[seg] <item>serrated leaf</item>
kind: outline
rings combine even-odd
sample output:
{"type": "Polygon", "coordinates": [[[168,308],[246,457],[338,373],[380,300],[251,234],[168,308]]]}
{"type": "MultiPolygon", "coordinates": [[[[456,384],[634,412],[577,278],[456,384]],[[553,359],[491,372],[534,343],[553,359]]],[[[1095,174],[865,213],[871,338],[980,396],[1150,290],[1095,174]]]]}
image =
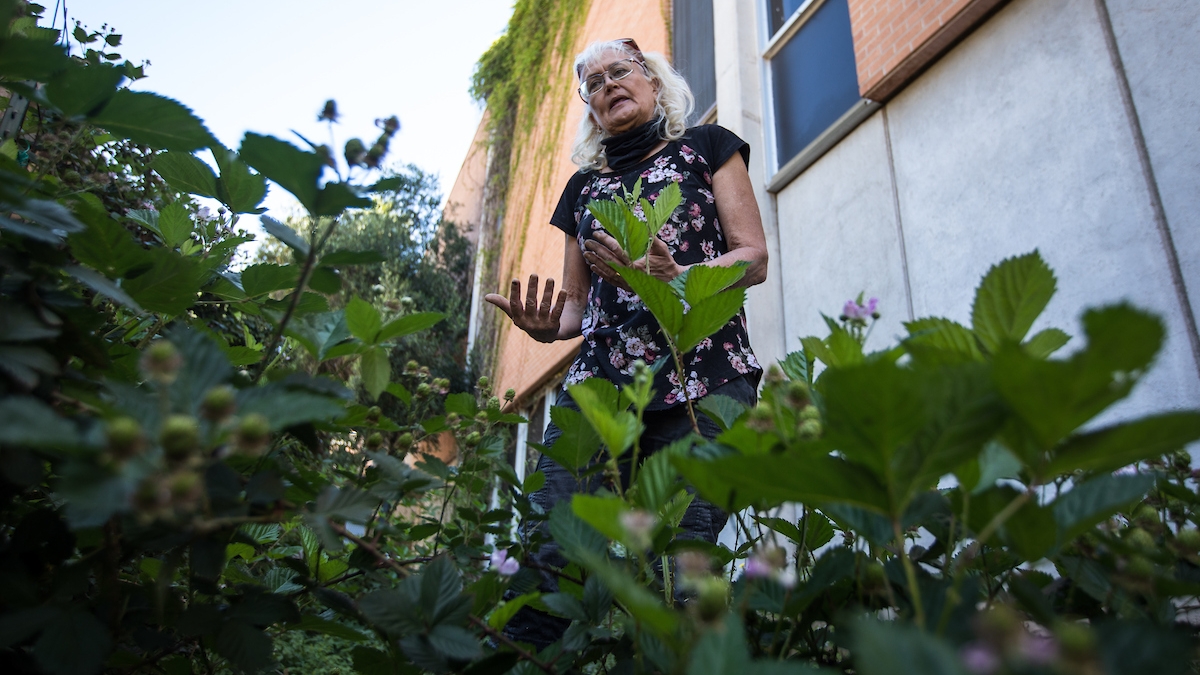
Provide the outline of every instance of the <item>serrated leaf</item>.
{"type": "Polygon", "coordinates": [[[686,302],[692,306],[726,289],[743,278],[750,263],[741,262],[731,266],[694,265],[688,269],[688,275],[684,285],[683,295],[686,302]]]}
{"type": "Polygon", "coordinates": [[[635,268],[612,265],[640,298],[642,302],[658,321],[663,330],[671,336],[678,335],[683,325],[684,320],[682,303],[668,283],[663,282],[635,268]]]}
{"type": "Polygon", "coordinates": [[[469,661],[483,657],[483,652],[478,639],[470,632],[460,627],[445,625],[436,625],[429,633],[428,637],[431,645],[446,658],[458,661],[469,661]]]}
{"type": "Polygon", "coordinates": [[[714,394],[701,398],[697,407],[713,421],[723,431],[730,429],[739,417],[749,409],[746,405],[727,396],[720,394],[714,394]]]}
{"type": "Polygon", "coordinates": [[[420,577],[419,604],[425,617],[433,623],[440,623],[444,618],[444,613],[459,601],[463,586],[461,575],[447,555],[437,557],[423,568],[420,577]]]}
{"type": "Polygon", "coordinates": [[[254,297],[280,290],[294,288],[299,277],[299,269],[294,265],[279,265],[267,263],[260,263],[246,268],[242,271],[241,278],[243,290],[247,296],[254,297]]]}
{"type": "Polygon", "coordinates": [[[380,500],[367,493],[349,487],[339,488],[330,486],[323,491],[317,500],[316,511],[319,516],[357,523],[364,523],[370,519],[375,510],[380,504],[380,500]]]}
{"type": "Polygon", "coordinates": [[[308,256],[310,251],[310,247],[307,241],[304,239],[290,227],[266,215],[260,216],[260,224],[266,232],[274,237],[303,256],[308,256]]]}
{"type": "Polygon", "coordinates": [[[623,205],[611,200],[593,200],[588,203],[587,209],[601,225],[607,233],[613,237],[625,251],[628,243],[626,232],[626,209],[623,205]]]}
{"type": "Polygon", "coordinates": [[[966,671],[962,667],[953,648],[938,638],[917,628],[896,623],[863,618],[855,621],[853,647],[856,657],[857,671],[865,675],[909,675],[914,672],[926,675],[965,675],[966,671]]]}
{"type": "Polygon", "coordinates": [[[347,625],[312,615],[304,615],[300,621],[285,626],[289,630],[299,630],[315,632],[355,642],[363,642],[368,638],[357,630],[347,625]]]}
{"type": "Polygon", "coordinates": [[[675,453],[672,447],[678,447],[686,453],[687,445],[680,445],[661,449],[645,461],[639,469],[636,477],[637,496],[641,506],[651,513],[659,513],[682,487],[677,471],[671,462],[671,458],[675,453]]]}
{"type": "Polygon", "coordinates": [[[577,494],[569,501],[574,514],[609,539],[626,543],[629,539],[620,521],[621,515],[629,511],[630,507],[624,500],[614,497],[601,497],[581,494],[577,494]]]}
{"type": "Polygon", "coordinates": [[[45,93],[47,99],[67,117],[73,117],[93,113],[110,99],[125,76],[122,70],[114,66],[106,64],[77,64],[56,75],[46,84],[45,93]]]}
{"type": "Polygon", "coordinates": [[[1111,471],[1121,467],[1183,449],[1187,444],[1200,439],[1200,412],[1188,411],[1161,414],[1111,426],[1091,432],[1070,437],[1055,452],[1046,469],[1047,475],[1058,475],[1078,470],[1091,471],[1111,471]]]}
{"type": "Polygon", "coordinates": [[[551,421],[564,432],[551,447],[541,450],[563,467],[573,472],[588,464],[591,459],[599,450],[601,439],[579,411],[554,405],[551,409],[551,421]]]}
{"type": "Polygon", "coordinates": [[[496,608],[488,618],[488,623],[494,630],[502,630],[511,618],[523,607],[540,598],[541,594],[537,592],[532,592],[515,597],[496,608]]]}
{"type": "Polygon", "coordinates": [[[251,171],[236,153],[221,146],[215,146],[212,151],[221,173],[216,185],[218,198],[234,213],[254,213],[265,196],[267,189],[266,178],[251,171]]]}
{"type": "Polygon", "coordinates": [[[331,349],[351,337],[341,310],[336,312],[316,313],[293,319],[286,328],[286,334],[296,340],[319,361],[324,361],[331,349]]]}
{"type": "Polygon", "coordinates": [[[369,345],[373,345],[379,342],[378,338],[382,325],[382,320],[378,310],[373,305],[356,296],[350,300],[345,309],[346,324],[352,335],[369,345]]]}
{"type": "Polygon", "coordinates": [[[87,225],[86,231],[72,233],[68,238],[72,252],[79,261],[101,272],[110,278],[118,278],[124,276],[131,269],[147,262],[149,256],[147,252],[134,242],[132,235],[101,207],[97,208],[83,202],[76,202],[75,211],[87,225]]]}
{"type": "Polygon", "coordinates": [[[1037,250],[1021,256],[1009,258],[990,268],[977,290],[972,309],[972,326],[975,333],[989,352],[995,352],[1004,341],[1020,342],[1056,292],[1056,278],[1037,250]]]}
{"type": "Polygon", "coordinates": [[[162,236],[165,244],[170,248],[175,248],[189,240],[193,229],[191,218],[182,203],[176,201],[164,206],[159,213],[157,224],[159,232],[162,236]]]}
{"type": "Polygon", "coordinates": [[[743,456],[739,455],[722,457],[709,461],[680,457],[673,460],[676,466],[687,480],[705,499],[726,510],[737,511],[751,505],[769,508],[788,502],[799,502],[815,505],[834,503],[850,504],[881,513],[888,513],[887,491],[871,473],[842,459],[828,456],[788,455],[743,456]]]}
{"type": "Polygon", "coordinates": [[[738,288],[721,292],[700,301],[691,307],[684,317],[678,336],[677,348],[684,353],[690,352],[706,338],[719,330],[739,312],[745,300],[745,289],[738,288]]]}
{"type": "Polygon", "coordinates": [[[377,400],[379,396],[386,388],[391,378],[391,368],[387,350],[382,347],[373,347],[364,352],[360,358],[360,373],[363,385],[373,400],[377,400]]]}
{"type": "Polygon", "coordinates": [[[80,266],[73,265],[62,268],[65,272],[96,292],[118,303],[123,305],[137,313],[141,313],[144,311],[139,304],[122,289],[113,282],[96,271],[80,266]]]}
{"type": "Polygon", "coordinates": [[[583,415],[605,444],[611,456],[618,457],[628,450],[641,432],[642,428],[635,416],[628,411],[610,412],[605,404],[591,389],[578,385],[573,385],[567,390],[579,406],[583,415]]]}
{"type": "Polygon", "coordinates": [[[145,252],[151,263],[150,269],[134,277],[127,279],[122,288],[143,307],[151,311],[174,315],[182,314],[197,302],[197,295],[209,276],[209,271],[196,259],[185,257],[167,249],[153,248],[145,252]]]}
{"type": "Polygon", "coordinates": [[[1109,474],[1101,474],[1076,486],[1052,502],[1051,507],[1060,532],[1059,542],[1065,544],[1122,508],[1139,499],[1154,486],[1155,480],[1153,475],[1116,476],[1109,474]]]}
{"type": "Polygon", "coordinates": [[[189,152],[216,144],[215,140],[205,126],[188,108],[173,100],[156,94],[123,89],[116,92],[102,111],[90,120],[95,124],[118,136],[155,148],[176,151],[189,152]]]}
{"type": "Polygon", "coordinates": [[[274,137],[250,133],[244,135],[239,154],[243,161],[293,195],[310,213],[316,208],[319,192],[318,183],[324,169],[324,162],[317,154],[299,149],[291,144],[274,137]]]}
{"type": "Polygon", "coordinates": [[[1039,358],[1047,358],[1056,351],[1067,344],[1071,338],[1063,331],[1056,328],[1050,328],[1041,331],[1024,343],[1025,349],[1033,356],[1039,358]]]}
{"type": "Polygon", "coordinates": [[[602,534],[575,514],[569,502],[563,499],[551,511],[548,524],[554,541],[559,544],[563,553],[568,559],[579,562],[589,554],[600,555],[608,549],[608,541],[602,534]]]}
{"type": "Polygon", "coordinates": [[[421,312],[403,316],[388,322],[382,326],[378,333],[377,342],[381,343],[401,337],[427,329],[445,319],[445,314],[434,312],[421,312]]]}
{"type": "Polygon", "coordinates": [[[150,166],[172,187],[185,192],[213,198],[217,198],[217,178],[210,166],[190,153],[178,152],[166,152],[155,157],[150,166]]]}
{"type": "Polygon", "coordinates": [[[903,323],[910,335],[904,342],[905,348],[916,358],[925,363],[942,363],[949,364],[982,360],[982,354],[979,350],[974,334],[967,328],[951,320],[938,317],[929,317],[910,322],[903,323]]]}
{"type": "Polygon", "coordinates": [[[54,42],[13,36],[0,43],[0,72],[6,80],[14,81],[25,80],[46,81],[56,73],[63,71],[73,64],[62,47],[54,42]]]}
{"type": "Polygon", "coordinates": [[[369,208],[372,203],[370,199],[359,195],[355,186],[345,183],[336,183],[330,182],[320,189],[317,195],[315,204],[311,211],[315,216],[336,216],[346,209],[351,208],[369,208]]]}

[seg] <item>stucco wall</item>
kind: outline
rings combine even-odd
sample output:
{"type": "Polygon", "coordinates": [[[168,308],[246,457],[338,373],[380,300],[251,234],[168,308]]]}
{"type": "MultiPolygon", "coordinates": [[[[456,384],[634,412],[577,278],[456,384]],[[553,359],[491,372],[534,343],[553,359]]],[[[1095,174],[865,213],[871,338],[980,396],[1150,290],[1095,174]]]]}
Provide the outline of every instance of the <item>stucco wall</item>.
{"type": "MultiPolygon", "coordinates": [[[[1003,258],[1037,248],[1059,275],[1059,291],[1036,329],[1055,324],[1080,337],[1078,318],[1084,307],[1127,300],[1162,315],[1168,330],[1167,344],[1154,370],[1116,415],[1200,405],[1200,379],[1185,316],[1154,211],[1153,185],[1146,182],[1131,119],[1121,93],[1121,74],[1113,65],[1095,0],[1013,0],[776,196],[787,340],[794,350],[799,335],[826,334],[818,311],[833,314],[859,289],[882,298],[884,317],[867,347],[881,348],[893,342],[907,316],[906,276],[915,316],[940,315],[968,323],[974,288],[987,268],[1003,258]]],[[[1197,95],[1180,83],[1195,80],[1197,3],[1170,0],[1152,3],[1163,11],[1147,12],[1144,0],[1110,0],[1114,26],[1131,85],[1179,259],[1193,288],[1197,281],[1200,213],[1197,209],[1197,95]]],[[[1066,350],[1082,344],[1078,336],[1066,350]]]]}

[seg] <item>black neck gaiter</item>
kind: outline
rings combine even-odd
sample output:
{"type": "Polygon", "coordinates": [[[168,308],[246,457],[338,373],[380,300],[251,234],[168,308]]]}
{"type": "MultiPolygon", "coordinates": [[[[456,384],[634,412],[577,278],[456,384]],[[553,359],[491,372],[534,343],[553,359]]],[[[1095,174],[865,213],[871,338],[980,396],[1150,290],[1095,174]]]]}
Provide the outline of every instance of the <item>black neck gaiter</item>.
{"type": "Polygon", "coordinates": [[[605,149],[605,155],[609,169],[616,172],[621,172],[636,165],[645,157],[663,140],[659,132],[664,118],[658,117],[626,132],[603,139],[601,143],[605,149]]]}

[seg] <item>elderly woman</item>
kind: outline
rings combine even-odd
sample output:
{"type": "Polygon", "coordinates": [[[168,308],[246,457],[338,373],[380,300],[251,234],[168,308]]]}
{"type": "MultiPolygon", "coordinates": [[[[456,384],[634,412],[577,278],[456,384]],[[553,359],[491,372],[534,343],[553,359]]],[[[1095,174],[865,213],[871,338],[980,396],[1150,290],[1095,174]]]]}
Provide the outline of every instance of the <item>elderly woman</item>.
{"type": "MultiPolygon", "coordinates": [[[[555,300],[553,279],[547,279],[539,304],[538,277],[531,274],[523,303],[520,280],[513,279],[508,297],[492,293],[485,298],[506,312],[516,326],[538,341],[549,342],[583,336],[582,346],[566,377],[565,386],[600,376],[618,385],[630,383],[636,360],[652,364],[671,355],[655,319],[608,263],[645,268],[662,281],[670,281],[693,265],[727,266],[740,262],[750,263],[740,285],[751,286],[764,281],[768,264],[765,237],[747,170],[749,145],[719,125],[685,126],[695,103],[686,83],[661,55],[641,52],[632,39],[593,43],[576,58],[575,69],[585,110],[571,156],[580,169],[568,182],[550,222],[566,234],[563,287],[555,300]],[[585,208],[592,199],[608,200],[632,190],[638,179],[651,202],[671,181],[679,184],[683,201],[654,239],[645,259],[633,262],[585,208]]],[[[654,379],[655,396],[644,417],[643,458],[690,433],[693,428],[684,402],[719,393],[752,405],[762,371],[749,345],[744,315],[740,314],[682,358],[686,373],[682,381],[674,367],[661,367],[654,379]]],[[[577,491],[592,491],[600,485],[580,484],[545,455],[538,463],[548,482],[530,498],[547,511],[577,491]]],[[[518,614],[508,626],[512,637],[543,647],[560,637],[566,623],[531,611],[518,614]]],[[[728,516],[710,504],[696,498],[681,523],[686,535],[714,543],[728,516]]],[[[541,548],[534,562],[559,566],[566,564],[552,543],[541,548]]],[[[711,439],[719,429],[709,420],[699,415],[700,432],[711,439]]],[[[550,424],[543,441],[548,446],[557,440],[562,431],[550,424]]],[[[576,407],[564,391],[556,405],[576,407]]],[[[546,576],[543,590],[553,590],[553,578],[546,576]]]]}

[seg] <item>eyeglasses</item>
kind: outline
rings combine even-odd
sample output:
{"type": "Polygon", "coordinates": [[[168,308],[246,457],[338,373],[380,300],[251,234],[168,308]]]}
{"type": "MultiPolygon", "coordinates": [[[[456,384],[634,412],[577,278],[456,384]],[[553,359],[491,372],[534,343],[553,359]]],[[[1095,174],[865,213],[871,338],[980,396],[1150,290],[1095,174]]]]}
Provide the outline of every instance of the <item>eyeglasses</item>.
{"type": "MultiPolygon", "coordinates": [[[[642,67],[644,73],[648,74],[641,51],[636,42],[630,37],[613,41],[634,52],[634,56],[613,63],[602,73],[596,73],[581,81],[578,92],[582,100],[586,103],[592,95],[600,91],[605,86],[605,74],[613,81],[618,81],[628,76],[633,70],[633,64],[635,63],[642,67]]],[[[583,64],[580,64],[578,75],[582,75],[583,64]]]]}

